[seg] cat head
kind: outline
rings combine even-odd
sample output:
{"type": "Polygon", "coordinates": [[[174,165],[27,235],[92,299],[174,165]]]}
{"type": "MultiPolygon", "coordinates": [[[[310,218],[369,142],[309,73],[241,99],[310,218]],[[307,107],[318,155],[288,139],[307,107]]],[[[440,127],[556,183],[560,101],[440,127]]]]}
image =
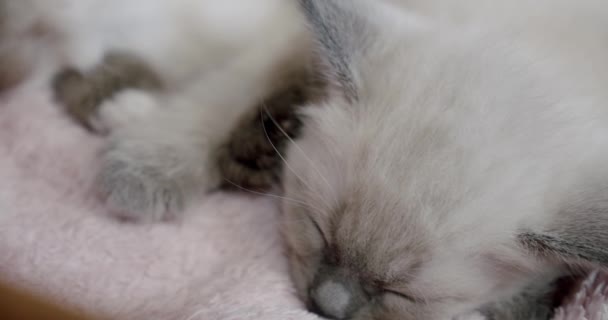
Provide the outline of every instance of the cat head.
{"type": "MultiPolygon", "coordinates": [[[[506,147],[492,148],[491,137],[476,134],[477,129],[498,135],[505,115],[501,113],[471,124],[469,115],[481,116],[489,103],[498,111],[514,105],[524,109],[532,103],[546,103],[537,99],[536,82],[498,47],[490,48],[475,36],[456,36],[380,1],[348,0],[300,0],[316,39],[323,74],[330,84],[328,98],[308,108],[302,136],[291,146],[287,159],[284,182],[286,194],[282,230],[286,239],[292,276],[300,296],[311,310],[332,319],[381,320],[444,319],[516,293],[539,270],[550,272],[558,260],[577,255],[562,248],[580,248],[580,241],[562,229],[545,225],[548,213],[535,195],[544,194],[551,170],[540,169],[522,185],[522,177],[530,168],[520,164],[517,151],[498,160],[494,156],[506,147]]],[[[513,129],[512,142],[517,144],[517,129],[513,129]]]]}

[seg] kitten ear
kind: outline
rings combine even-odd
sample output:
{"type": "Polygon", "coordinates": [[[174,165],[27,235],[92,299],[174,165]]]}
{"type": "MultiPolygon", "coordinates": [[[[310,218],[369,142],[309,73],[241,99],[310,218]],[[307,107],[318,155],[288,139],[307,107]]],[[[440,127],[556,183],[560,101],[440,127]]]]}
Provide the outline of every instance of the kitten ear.
{"type": "Polygon", "coordinates": [[[550,223],[543,231],[528,231],[521,233],[518,237],[521,244],[533,253],[542,258],[558,259],[569,264],[576,265],[608,266],[608,189],[602,188],[592,191],[591,196],[578,197],[580,201],[575,201],[560,211],[555,220],[550,223]],[[600,190],[603,195],[599,196],[600,190]]]}
{"type": "Polygon", "coordinates": [[[372,21],[378,18],[377,9],[372,7],[377,1],[346,0],[298,0],[304,11],[317,43],[317,48],[322,65],[322,72],[330,83],[338,87],[348,99],[356,100],[358,95],[358,66],[366,54],[366,50],[375,42],[380,34],[378,25],[372,21]]]}

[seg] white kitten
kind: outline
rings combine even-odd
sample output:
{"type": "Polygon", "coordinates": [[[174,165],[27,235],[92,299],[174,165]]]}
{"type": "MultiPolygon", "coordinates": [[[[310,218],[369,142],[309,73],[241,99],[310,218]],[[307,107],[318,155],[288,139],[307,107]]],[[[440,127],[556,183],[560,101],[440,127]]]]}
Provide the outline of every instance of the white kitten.
{"type": "Polygon", "coordinates": [[[22,65],[30,67],[30,86],[47,85],[51,76],[66,65],[85,72],[94,68],[112,51],[127,52],[142,59],[160,78],[164,90],[154,92],[133,89],[124,91],[102,105],[95,123],[111,132],[99,179],[101,192],[107,198],[110,209],[126,217],[158,219],[181,211],[188,197],[198,190],[208,190],[217,186],[219,182],[214,153],[241,116],[274,88],[284,75],[297,68],[306,54],[306,34],[295,2],[280,0],[250,1],[246,0],[20,0],[3,2],[5,17],[1,52],[22,57],[22,65]]]}
{"type": "Polygon", "coordinates": [[[292,274],[300,295],[312,310],[333,319],[418,320],[440,320],[479,308],[497,319],[548,319],[551,305],[545,305],[546,287],[569,266],[608,264],[608,33],[608,3],[598,0],[568,1],[403,1],[400,5],[413,8],[400,14],[398,7],[371,0],[300,0],[318,40],[320,54],[334,87],[327,101],[307,110],[302,137],[290,149],[285,177],[284,232],[288,245],[292,274]],[[458,10],[442,10],[445,4],[458,10]]]}

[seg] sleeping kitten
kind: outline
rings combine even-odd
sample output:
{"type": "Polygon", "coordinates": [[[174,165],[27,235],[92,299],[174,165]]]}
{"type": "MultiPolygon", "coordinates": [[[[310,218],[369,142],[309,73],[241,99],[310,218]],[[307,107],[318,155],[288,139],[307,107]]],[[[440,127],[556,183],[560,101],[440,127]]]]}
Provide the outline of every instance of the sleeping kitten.
{"type": "Polygon", "coordinates": [[[328,98],[306,110],[301,136],[288,151],[284,180],[285,190],[283,232],[286,239],[292,275],[300,296],[310,309],[330,319],[368,320],[441,320],[477,309],[491,319],[549,319],[551,312],[553,281],[579,267],[608,265],[608,43],[608,4],[602,0],[564,1],[423,1],[299,0],[316,38],[325,74],[332,84],[328,98]]]}
{"type": "MultiPolygon", "coordinates": [[[[607,98],[606,7],[600,0],[497,3],[427,1],[301,0],[319,43],[319,54],[332,89],[328,99],[307,111],[301,138],[291,149],[286,167],[285,230],[293,276],[302,299],[317,312],[334,319],[444,319],[457,313],[478,310],[494,319],[548,318],[546,293],[570,265],[606,264],[604,170],[607,114],[602,107],[607,98]],[[532,301],[543,301],[540,311],[532,301]],[[456,11],[442,9],[449,3],[456,11]]],[[[220,184],[222,172],[242,172],[243,167],[221,167],[216,160],[230,148],[229,154],[273,153],[264,146],[250,151],[229,139],[243,135],[234,125],[258,116],[251,101],[280,94],[283,81],[307,62],[306,38],[297,11],[284,1],[233,1],[221,5],[214,1],[108,0],[102,1],[46,0],[1,1],[5,9],[0,57],[18,57],[19,63],[3,61],[2,70],[10,65],[33,75],[28,85],[46,84],[52,75],[69,66],[55,81],[58,96],[77,120],[94,130],[108,131],[109,141],[99,178],[101,192],[112,210],[135,219],[159,219],[180,211],[197,189],[208,190],[220,184]],[[122,79],[115,67],[137,70],[135,78],[122,79]],[[90,94],[89,87],[104,88],[102,97],[90,94]]],[[[265,171],[267,163],[262,156],[251,167],[265,171]]],[[[264,177],[251,179],[251,185],[267,184],[264,177]]]]}
{"type": "MultiPolygon", "coordinates": [[[[0,56],[18,57],[29,73],[25,87],[47,85],[53,77],[57,99],[77,121],[92,130],[109,134],[98,180],[100,194],[105,198],[109,210],[123,217],[141,220],[158,220],[181,212],[190,197],[200,192],[211,190],[223,184],[223,172],[238,184],[265,186],[269,183],[268,175],[275,174],[269,166],[258,168],[257,177],[248,176],[239,171],[243,163],[219,164],[217,159],[234,160],[231,153],[226,154],[226,145],[237,123],[249,121],[256,106],[261,99],[279,95],[306,76],[308,61],[308,37],[295,2],[280,0],[249,1],[245,0],[216,1],[212,0],[21,0],[0,2],[4,13],[0,56]]],[[[288,121],[285,130],[296,129],[288,121]]],[[[6,67],[12,62],[4,60],[0,65],[6,67]]],[[[281,107],[267,106],[270,112],[281,107]]]]}

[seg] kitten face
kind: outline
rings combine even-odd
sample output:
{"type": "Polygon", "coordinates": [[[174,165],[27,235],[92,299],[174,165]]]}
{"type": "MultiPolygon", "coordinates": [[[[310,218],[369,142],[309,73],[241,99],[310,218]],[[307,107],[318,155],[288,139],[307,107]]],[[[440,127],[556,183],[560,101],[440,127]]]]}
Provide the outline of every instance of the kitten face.
{"type": "Polygon", "coordinates": [[[459,191],[470,186],[457,187],[459,180],[428,175],[426,165],[414,166],[407,173],[405,156],[379,146],[383,141],[365,141],[363,134],[348,123],[353,120],[336,105],[327,105],[325,112],[316,109],[309,116],[304,136],[291,151],[286,174],[286,199],[283,205],[284,214],[283,231],[288,243],[291,271],[300,296],[311,310],[332,319],[441,319],[479,307],[485,303],[511,294],[526,282],[527,275],[539,266],[511,241],[508,232],[501,233],[500,225],[475,220],[484,214],[483,210],[496,211],[493,207],[472,209],[478,199],[468,199],[459,191]],[[360,137],[343,140],[349,132],[360,137]],[[421,185],[426,181],[438,186],[421,185]],[[462,210],[480,210],[472,212],[457,212],[462,210]],[[405,183],[399,181],[409,174],[405,183]]]}
{"type": "MultiPolygon", "coordinates": [[[[330,98],[308,110],[301,138],[291,147],[286,168],[283,231],[287,244],[292,275],[301,298],[311,310],[332,319],[375,320],[442,320],[508,297],[523,289],[534,276],[559,273],[561,264],[543,259],[554,254],[562,260],[569,249],[570,259],[583,246],[569,231],[575,223],[552,219],[579,177],[581,164],[594,162],[599,153],[590,152],[586,146],[595,127],[587,121],[596,110],[578,103],[576,109],[562,109],[568,102],[553,79],[543,78],[543,68],[523,54],[525,47],[502,44],[476,32],[455,34],[451,28],[435,29],[406,18],[394,20],[395,12],[386,12],[379,3],[339,0],[301,0],[317,38],[326,76],[332,81],[330,98]],[[547,232],[563,238],[566,249],[557,247],[536,236],[536,232],[547,232]],[[520,235],[531,229],[536,248],[527,247],[520,235]]],[[[604,243],[602,233],[593,238],[604,243]]]]}

